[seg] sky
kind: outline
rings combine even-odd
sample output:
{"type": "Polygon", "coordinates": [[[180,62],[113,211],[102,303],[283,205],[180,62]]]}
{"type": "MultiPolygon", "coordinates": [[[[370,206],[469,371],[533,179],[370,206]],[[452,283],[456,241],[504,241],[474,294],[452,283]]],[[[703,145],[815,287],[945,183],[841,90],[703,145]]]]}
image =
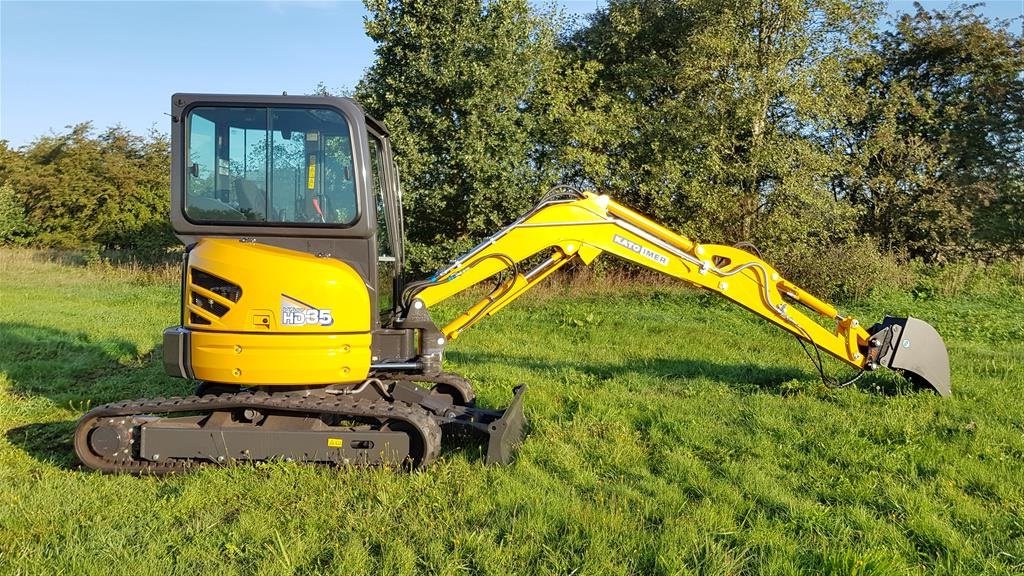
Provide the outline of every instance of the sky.
{"type": "MultiPolygon", "coordinates": [[[[119,124],[138,134],[153,129],[169,132],[170,96],[176,92],[302,94],[311,93],[322,80],[331,90],[354,88],[366,68],[372,64],[374,45],[362,29],[365,10],[361,1],[265,1],[197,2],[146,1],[122,2],[65,2],[0,0],[0,138],[17,148],[41,136],[90,119],[98,130],[119,124]]],[[[1014,18],[1024,13],[1024,0],[987,0],[983,13],[992,18],[1014,18]]],[[[569,14],[585,15],[604,5],[603,0],[563,0],[559,2],[569,14]]],[[[889,0],[886,10],[891,14],[913,11],[913,0],[889,0]]],[[[928,9],[947,8],[949,0],[925,0],[921,3],[928,9]]]]}

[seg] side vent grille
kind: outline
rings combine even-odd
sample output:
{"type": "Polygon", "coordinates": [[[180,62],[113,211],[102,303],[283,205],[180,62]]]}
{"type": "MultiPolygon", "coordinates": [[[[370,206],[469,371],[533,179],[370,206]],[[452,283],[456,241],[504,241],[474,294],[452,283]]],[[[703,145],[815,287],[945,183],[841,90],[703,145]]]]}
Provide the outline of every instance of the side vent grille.
{"type": "Polygon", "coordinates": [[[191,309],[190,319],[193,324],[208,325],[212,324],[209,314],[218,318],[223,317],[230,309],[230,304],[238,301],[243,293],[239,286],[224,279],[194,268],[190,272],[190,281],[188,293],[188,304],[191,309]]]}
{"type": "Polygon", "coordinates": [[[228,307],[210,298],[204,297],[194,292],[192,294],[192,303],[202,308],[207,311],[212,313],[218,317],[222,317],[229,309],[228,307]]]}
{"type": "Polygon", "coordinates": [[[200,287],[204,288],[233,302],[237,302],[241,296],[241,288],[233,283],[197,269],[192,269],[192,283],[200,287]]]}

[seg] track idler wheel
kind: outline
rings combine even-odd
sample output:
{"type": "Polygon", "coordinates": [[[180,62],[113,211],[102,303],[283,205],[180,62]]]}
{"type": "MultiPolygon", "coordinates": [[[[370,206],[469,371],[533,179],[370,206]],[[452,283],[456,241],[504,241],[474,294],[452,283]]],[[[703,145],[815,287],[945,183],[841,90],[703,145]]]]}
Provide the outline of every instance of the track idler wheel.
{"type": "Polygon", "coordinates": [[[74,439],[74,448],[79,461],[91,468],[111,472],[115,470],[116,463],[129,461],[133,458],[137,422],[131,416],[93,419],[83,418],[75,432],[74,439]]]}

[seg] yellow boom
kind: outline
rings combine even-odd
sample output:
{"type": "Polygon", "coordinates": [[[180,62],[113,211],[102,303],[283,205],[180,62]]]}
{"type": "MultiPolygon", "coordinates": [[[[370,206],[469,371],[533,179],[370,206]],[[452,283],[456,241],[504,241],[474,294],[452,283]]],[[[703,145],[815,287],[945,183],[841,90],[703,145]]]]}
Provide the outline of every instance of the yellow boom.
{"type": "Polygon", "coordinates": [[[569,196],[564,195],[545,200],[518,220],[498,232],[425,282],[410,286],[407,297],[408,304],[428,308],[499,273],[510,270],[514,273],[499,283],[494,290],[441,330],[445,339],[452,340],[478,321],[497,312],[558,269],[575,259],[588,264],[604,251],[700,287],[716,292],[855,367],[864,368],[867,361],[861,351],[868,345],[869,334],[855,318],[841,315],[834,306],[820,300],[786,279],[768,263],[754,255],[736,247],[697,243],[602,195],[583,192],[569,196]],[[543,263],[526,272],[518,270],[519,263],[547,249],[551,254],[543,263]],[[807,310],[834,322],[834,330],[824,328],[786,300],[802,304],[807,310]]]}

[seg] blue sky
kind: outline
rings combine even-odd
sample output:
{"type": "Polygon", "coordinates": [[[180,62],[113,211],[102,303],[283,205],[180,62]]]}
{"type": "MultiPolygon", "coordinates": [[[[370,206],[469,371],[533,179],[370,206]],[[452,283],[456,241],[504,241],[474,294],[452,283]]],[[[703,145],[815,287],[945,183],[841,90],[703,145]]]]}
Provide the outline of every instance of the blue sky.
{"type": "MultiPolygon", "coordinates": [[[[308,94],[323,80],[330,88],[354,87],[373,58],[373,44],[363,31],[364,6],[358,1],[323,2],[20,2],[0,0],[0,137],[16,147],[26,144],[36,137],[90,119],[98,129],[118,124],[140,134],[153,127],[166,132],[171,93],[182,91],[237,93],[308,94]]],[[[987,0],[984,12],[991,17],[1012,18],[1024,13],[1024,0],[987,0]]],[[[570,14],[587,14],[604,3],[600,0],[560,1],[570,14]]],[[[913,10],[912,0],[888,2],[889,13],[913,10]]],[[[926,8],[943,8],[951,4],[945,0],[923,1],[926,8]]]]}

